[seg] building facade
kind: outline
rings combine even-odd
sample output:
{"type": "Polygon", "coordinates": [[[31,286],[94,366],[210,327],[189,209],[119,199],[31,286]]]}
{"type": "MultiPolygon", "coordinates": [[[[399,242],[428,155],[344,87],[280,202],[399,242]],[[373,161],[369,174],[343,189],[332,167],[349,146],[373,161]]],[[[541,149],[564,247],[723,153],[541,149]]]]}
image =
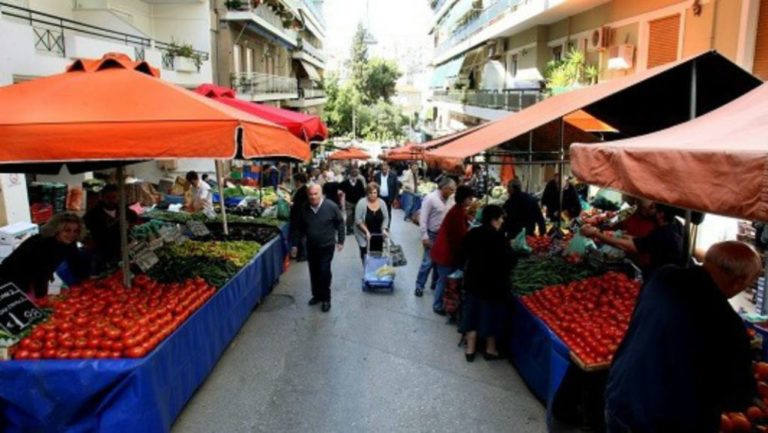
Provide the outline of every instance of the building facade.
{"type": "Polygon", "coordinates": [[[561,60],[572,50],[582,52],[587,65],[594,67],[597,81],[610,80],[713,49],[764,79],[768,79],[768,0],[445,0],[430,0],[435,16],[432,32],[435,46],[430,103],[432,127],[437,135],[499,118],[537,102],[544,97],[541,91],[550,62],[561,60]]]}
{"type": "Polygon", "coordinates": [[[215,14],[217,19],[214,53],[216,68],[215,74],[218,84],[235,88],[239,98],[272,105],[312,114],[321,114],[325,96],[322,86],[322,79],[327,60],[323,48],[326,33],[321,0],[250,0],[244,1],[216,0],[215,14]]]}

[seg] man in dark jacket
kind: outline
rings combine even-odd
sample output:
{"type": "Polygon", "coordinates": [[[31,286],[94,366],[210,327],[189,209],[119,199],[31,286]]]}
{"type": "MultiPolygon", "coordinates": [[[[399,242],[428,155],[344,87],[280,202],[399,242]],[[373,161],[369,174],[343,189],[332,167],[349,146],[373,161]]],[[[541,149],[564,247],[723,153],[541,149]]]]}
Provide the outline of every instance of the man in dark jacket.
{"type": "Polygon", "coordinates": [[[503,230],[509,240],[519,234],[521,230],[525,229],[527,235],[534,235],[537,225],[539,230],[539,235],[546,235],[546,227],[543,214],[536,199],[522,190],[522,184],[520,180],[516,178],[508,183],[508,192],[509,196],[508,200],[504,203],[503,208],[506,214],[505,224],[503,230]]]}
{"type": "Polygon", "coordinates": [[[400,184],[397,175],[392,172],[387,162],[382,162],[381,170],[374,175],[374,181],[379,184],[379,196],[386,204],[390,215],[392,215],[392,203],[399,193],[400,184]]]}
{"type": "Polygon", "coordinates": [[[559,218],[560,212],[560,184],[559,173],[556,172],[551,180],[546,185],[541,198],[541,204],[546,210],[546,216],[551,221],[555,221],[559,218]]]}
{"type": "Polygon", "coordinates": [[[627,332],[615,356],[606,387],[606,411],[609,433],[665,433],[679,432],[718,433],[721,412],[740,410],[748,406],[756,391],[752,370],[750,344],[743,322],[728,301],[757,279],[762,267],[761,259],[751,247],[741,242],[729,241],[716,244],[709,249],[702,267],[683,268],[671,266],[660,268],[642,289],[627,332]]]}
{"type": "Polygon", "coordinates": [[[292,256],[296,257],[298,244],[302,238],[306,238],[312,296],[309,302],[310,306],[320,303],[322,312],[328,312],[331,307],[331,293],[330,289],[332,277],[331,270],[331,264],[335,249],[341,252],[345,239],[344,218],[338,206],[330,200],[323,197],[321,186],[313,184],[308,187],[309,201],[299,209],[299,214],[297,220],[296,229],[293,233],[293,247],[291,251],[292,256]]]}
{"type": "MultiPolygon", "coordinates": [[[[291,233],[293,233],[298,225],[298,219],[300,215],[300,209],[308,203],[307,182],[307,175],[304,173],[297,173],[293,176],[295,188],[292,199],[292,203],[290,211],[290,215],[291,233]]],[[[296,261],[306,261],[306,246],[304,241],[300,240],[297,246],[297,250],[296,261]]]]}
{"type": "Polygon", "coordinates": [[[352,234],[354,225],[354,216],[355,208],[359,200],[366,196],[364,180],[360,176],[358,168],[352,168],[347,178],[341,183],[340,188],[344,193],[346,204],[345,208],[346,212],[346,230],[348,235],[352,234]]]}
{"type": "MultiPolygon", "coordinates": [[[[111,184],[104,187],[100,193],[100,198],[96,206],[87,212],[83,218],[88,232],[88,242],[94,254],[93,272],[99,273],[116,265],[121,258],[118,198],[118,191],[117,186],[111,184]]],[[[131,209],[127,209],[126,214],[129,223],[134,224],[138,219],[136,212],[131,209]]]]}

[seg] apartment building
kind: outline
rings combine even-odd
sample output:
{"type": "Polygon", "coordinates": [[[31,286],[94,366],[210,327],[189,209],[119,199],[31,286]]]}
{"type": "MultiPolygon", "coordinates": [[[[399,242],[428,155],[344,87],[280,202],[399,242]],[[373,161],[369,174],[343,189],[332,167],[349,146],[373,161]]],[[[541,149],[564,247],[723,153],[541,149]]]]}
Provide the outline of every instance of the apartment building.
{"type": "Polygon", "coordinates": [[[609,80],[687,57],[705,50],[715,49],[744,68],[768,80],[768,0],[429,0],[435,16],[431,34],[435,45],[429,116],[433,121],[431,133],[439,134],[493,120],[537,102],[544,97],[541,91],[550,61],[561,60],[572,48],[582,52],[587,64],[595,67],[598,81],[609,80]]]}
{"type": "Polygon", "coordinates": [[[311,114],[321,114],[326,99],[322,86],[322,79],[327,60],[323,48],[325,36],[325,23],[322,13],[322,2],[317,0],[217,0],[215,11],[217,17],[216,40],[214,55],[216,59],[216,81],[221,85],[230,86],[236,90],[239,98],[295,110],[311,114]]]}

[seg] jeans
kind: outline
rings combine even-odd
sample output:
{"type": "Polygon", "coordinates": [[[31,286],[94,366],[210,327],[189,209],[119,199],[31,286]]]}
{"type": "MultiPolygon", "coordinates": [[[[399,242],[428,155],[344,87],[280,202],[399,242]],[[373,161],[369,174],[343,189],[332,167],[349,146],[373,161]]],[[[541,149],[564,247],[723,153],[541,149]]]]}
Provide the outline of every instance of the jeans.
{"type": "MultiPolygon", "coordinates": [[[[432,283],[431,281],[432,288],[436,288],[437,280],[437,270],[434,265],[431,258],[431,248],[426,248],[425,246],[422,262],[419,269],[416,282],[416,288],[423,289],[425,288],[427,279],[431,270],[432,273],[432,283]]],[[[434,245],[438,233],[428,232],[429,239],[434,245]]]]}
{"type": "Polygon", "coordinates": [[[307,255],[309,268],[312,296],[322,302],[330,302],[331,298],[331,292],[330,288],[332,279],[331,266],[332,260],[334,255],[335,245],[320,247],[315,247],[308,244],[308,253],[307,255]]]}
{"type": "Polygon", "coordinates": [[[437,279],[436,290],[434,295],[433,310],[443,310],[443,296],[444,290],[446,286],[448,277],[455,269],[454,267],[437,264],[435,266],[437,273],[437,279]]]}
{"type": "Polygon", "coordinates": [[[413,204],[413,197],[414,199],[413,193],[407,191],[403,191],[400,197],[400,201],[401,207],[405,214],[404,219],[407,220],[411,215],[411,208],[413,204]]]}
{"type": "Polygon", "coordinates": [[[347,234],[352,233],[355,225],[355,204],[349,203],[351,202],[346,202],[346,228],[347,234]]]}

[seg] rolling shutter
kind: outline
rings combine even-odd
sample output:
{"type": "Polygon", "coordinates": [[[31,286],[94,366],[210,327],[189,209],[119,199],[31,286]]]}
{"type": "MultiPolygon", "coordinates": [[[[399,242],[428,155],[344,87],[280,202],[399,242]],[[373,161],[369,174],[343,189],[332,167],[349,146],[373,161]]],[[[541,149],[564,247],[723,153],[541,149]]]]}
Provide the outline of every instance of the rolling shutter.
{"type": "Polygon", "coordinates": [[[759,7],[758,28],[755,49],[753,73],[761,79],[767,82],[768,78],[768,0],[761,0],[759,7]]]}
{"type": "Polygon", "coordinates": [[[679,42],[680,16],[679,14],[648,22],[650,27],[649,36],[648,61],[647,67],[650,68],[672,62],[677,60],[679,42]]]}

